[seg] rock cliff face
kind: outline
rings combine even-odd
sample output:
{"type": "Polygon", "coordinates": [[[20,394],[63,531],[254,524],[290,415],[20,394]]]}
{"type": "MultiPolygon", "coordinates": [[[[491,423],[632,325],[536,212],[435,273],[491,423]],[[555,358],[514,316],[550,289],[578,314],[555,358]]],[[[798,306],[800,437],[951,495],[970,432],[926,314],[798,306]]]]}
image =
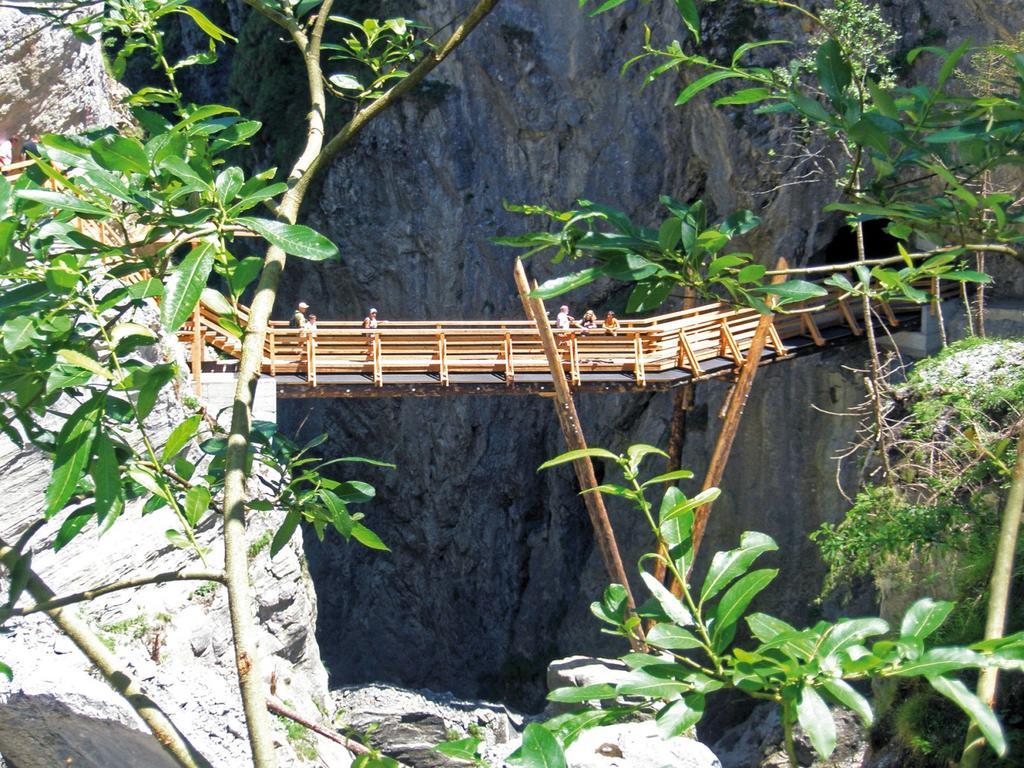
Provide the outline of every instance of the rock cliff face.
{"type": "MultiPolygon", "coordinates": [[[[526,228],[502,210],[502,199],[568,205],[580,197],[611,202],[647,221],[661,193],[706,200],[718,213],[749,205],[765,219],[748,244],[766,259],[806,260],[828,245],[839,225],[819,212],[835,192],[830,182],[776,190],[780,169],[766,154],[781,140],[763,119],[714,110],[704,101],[680,110],[671,106],[679,84],[667,77],[640,91],[640,69],[619,78],[618,65],[639,48],[645,22],[660,30],[676,30],[671,3],[630,6],[590,20],[571,2],[536,3],[505,0],[477,34],[423,89],[369,128],[351,151],[334,163],[305,216],[342,246],[342,262],[325,268],[293,265],[284,285],[281,312],[302,297],[323,317],[359,318],[372,303],[384,318],[521,317],[511,278],[511,255],[486,239],[526,228]]],[[[347,683],[379,679],[500,697],[522,706],[536,703],[545,659],[569,652],[607,653],[613,645],[599,636],[586,608],[606,582],[569,472],[535,474],[536,465],[563,449],[549,402],[516,398],[468,398],[457,400],[282,402],[280,412],[284,426],[330,434],[333,450],[394,460],[399,469],[373,478],[381,493],[367,513],[394,551],[380,556],[337,544],[306,541],[321,603],[320,638],[334,681],[347,683]]],[[[829,456],[852,438],[853,423],[816,410],[843,411],[864,396],[858,376],[847,368],[862,367],[865,349],[855,347],[767,370],[757,383],[715,512],[708,549],[733,545],[742,529],[763,529],[780,540],[783,572],[769,606],[798,621],[812,620],[808,603],[820,584],[820,563],[806,533],[845,511],[829,456]]],[[[936,0],[892,0],[882,10],[909,35],[903,45],[983,40],[1020,27],[1024,10],[1012,2],[950,4],[936,0]]],[[[672,401],[668,394],[579,398],[589,443],[617,449],[637,440],[665,445],[672,401]]],[[[723,52],[754,36],[800,39],[805,33],[774,13],[723,3],[705,7],[707,45],[723,52]]],[[[701,472],[713,442],[724,385],[702,385],[688,435],[684,465],[701,472]]],[[[635,516],[613,505],[612,516],[629,563],[647,539],[635,516]]],[[[606,286],[571,300],[575,308],[621,306],[621,294],[606,286]]],[[[443,0],[420,6],[414,14],[434,23],[447,21],[463,3],[443,0]]],[[[540,278],[552,270],[538,260],[531,267],[540,278]]],[[[850,487],[849,466],[840,477],[850,487]]]]}
{"type": "MultiPolygon", "coordinates": [[[[237,684],[226,596],[216,583],[183,582],[114,593],[87,605],[66,609],[79,611],[177,725],[216,768],[233,768],[248,762],[248,745],[237,684]]],[[[0,677],[0,755],[19,768],[45,768],[72,763],[83,768],[126,766],[153,768],[174,765],[128,706],[91,668],[83,654],[40,613],[25,619],[6,621],[0,639],[0,658],[15,671],[13,682],[0,677]]],[[[70,131],[120,120],[97,46],[84,46],[68,35],[36,30],[31,20],[9,9],[0,9],[0,40],[6,53],[0,64],[0,82],[6,97],[0,108],[0,129],[24,136],[47,131],[70,131]]],[[[278,698],[313,721],[330,712],[326,675],[313,632],[316,621],[316,599],[298,539],[271,561],[267,549],[275,520],[269,516],[250,521],[251,578],[257,601],[258,639],[268,683],[278,698]]],[[[194,563],[195,555],[172,546],[163,532],[174,524],[158,513],[142,517],[137,506],[126,511],[105,537],[89,528],[58,554],[51,548],[62,519],[53,519],[30,540],[34,570],[60,595],[147,573],[175,570],[194,563]]],[[[20,450],[3,436],[0,448],[0,538],[14,543],[41,514],[50,472],[49,458],[33,450],[20,450]]],[[[318,755],[330,766],[348,766],[349,755],[332,742],[290,732],[281,724],[276,733],[281,765],[305,764],[318,755]]],[[[180,402],[170,391],[160,400],[146,427],[158,445],[186,415],[180,402]]],[[[218,517],[210,517],[198,540],[211,550],[210,567],[222,564],[218,517]]],[[[152,354],[181,355],[175,341],[169,340],[152,354]]],[[[135,319],[159,330],[152,307],[135,319]]],[[[6,595],[7,573],[0,580],[6,595]]]]}

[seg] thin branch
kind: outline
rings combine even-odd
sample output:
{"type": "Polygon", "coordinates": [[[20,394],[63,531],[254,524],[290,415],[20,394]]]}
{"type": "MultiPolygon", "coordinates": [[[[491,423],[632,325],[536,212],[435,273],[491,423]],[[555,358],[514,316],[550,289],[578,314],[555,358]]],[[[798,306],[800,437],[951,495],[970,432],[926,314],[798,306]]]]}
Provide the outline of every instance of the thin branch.
{"type": "Polygon", "coordinates": [[[181,581],[212,581],[222,584],[226,581],[224,572],[217,570],[185,570],[171,571],[123,580],[40,602],[34,605],[21,608],[0,609],[0,621],[12,616],[21,617],[40,612],[50,611],[70,605],[89,601],[110,593],[150,585],[181,581]]]}
{"type": "Polygon", "coordinates": [[[1014,256],[1020,256],[1019,251],[1009,246],[1004,245],[983,243],[984,244],[969,244],[965,246],[951,246],[903,255],[838,264],[806,267],[797,267],[780,270],[767,270],[765,276],[800,274],[822,274],[847,271],[858,265],[875,266],[899,263],[905,263],[907,258],[915,261],[954,251],[966,250],[999,253],[1014,256]]]}
{"type": "MultiPolygon", "coordinates": [[[[157,704],[150,699],[139,683],[85,623],[72,612],[56,608],[47,611],[47,615],[74,643],[97,669],[112,688],[118,692],[147,725],[156,739],[182,768],[212,768],[211,764],[201,755],[157,704]]],[[[0,560],[9,571],[20,565],[26,573],[26,590],[39,604],[55,600],[55,594],[12,547],[0,538],[0,560]]]]}
{"type": "Polygon", "coordinates": [[[496,6],[499,0],[478,0],[463,22],[455,28],[447,40],[435,50],[431,52],[404,78],[388,91],[357,112],[326,145],[306,171],[299,184],[306,187],[315,175],[375,117],[414,88],[434,69],[447,58],[496,6]]]}
{"type": "MultiPolygon", "coordinates": [[[[343,746],[351,752],[362,755],[371,755],[374,750],[357,741],[345,737],[333,731],[323,727],[305,718],[299,714],[287,708],[275,700],[267,699],[267,711],[293,721],[313,732],[343,746]]],[[[398,768],[408,768],[402,763],[397,761],[398,768]]]]}

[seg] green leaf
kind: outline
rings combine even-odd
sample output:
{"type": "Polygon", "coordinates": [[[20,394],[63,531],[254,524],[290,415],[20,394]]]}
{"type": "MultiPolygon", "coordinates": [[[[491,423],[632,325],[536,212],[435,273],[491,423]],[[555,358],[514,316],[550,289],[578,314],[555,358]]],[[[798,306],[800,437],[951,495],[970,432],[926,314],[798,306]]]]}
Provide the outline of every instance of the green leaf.
{"type": "Polygon", "coordinates": [[[763,533],[747,531],[741,535],[740,546],[733,550],[716,552],[701,590],[701,603],[705,602],[713,597],[733,580],[748,570],[750,566],[761,554],[779,549],[772,538],[763,533]]]}
{"type": "Polygon", "coordinates": [[[663,739],[669,739],[683,734],[690,728],[700,721],[704,713],[705,699],[704,695],[698,692],[691,692],[686,694],[680,699],[663,708],[658,714],[656,719],[658,732],[663,739]]]}
{"type": "Polygon", "coordinates": [[[831,38],[818,48],[816,55],[816,62],[818,78],[822,88],[833,103],[838,106],[842,101],[843,93],[852,81],[852,71],[842,52],[840,45],[834,38],[831,38]]]}
{"type": "Polygon", "coordinates": [[[370,529],[360,523],[355,523],[351,530],[351,536],[365,546],[371,549],[383,551],[391,551],[383,541],[379,537],[379,536],[370,529]]]}
{"type": "Polygon", "coordinates": [[[929,677],[943,675],[949,672],[967,668],[982,667],[988,665],[985,657],[965,648],[933,648],[927,651],[915,660],[903,664],[893,673],[897,676],[905,677],[916,676],[924,676],[929,677]]]}
{"type": "Polygon", "coordinates": [[[18,198],[25,199],[44,204],[56,209],[71,211],[81,214],[99,216],[108,216],[111,212],[106,209],[65,194],[48,190],[17,190],[15,194],[18,198]]]}
{"type": "Polygon", "coordinates": [[[82,404],[65,422],[56,440],[56,450],[51,477],[45,494],[46,502],[45,515],[48,519],[58,512],[70,498],[79,482],[88,463],[99,415],[104,405],[104,397],[95,396],[88,401],[82,404]]]}
{"type": "Polygon", "coordinates": [[[856,643],[860,642],[869,637],[887,633],[889,629],[888,623],[878,618],[862,618],[842,621],[835,624],[820,645],[818,656],[826,657],[856,643]]]}
{"type": "Polygon", "coordinates": [[[4,349],[10,354],[31,346],[35,340],[39,338],[39,334],[35,319],[25,315],[18,315],[5,322],[2,328],[3,342],[4,349]]]}
{"type": "Polygon", "coordinates": [[[700,21],[696,5],[694,0],[675,0],[676,6],[682,18],[685,25],[690,32],[697,44],[701,43],[700,34],[700,21]]]}
{"type": "Polygon", "coordinates": [[[279,221],[250,217],[238,217],[237,223],[264,237],[270,243],[282,249],[285,253],[314,261],[320,261],[339,257],[338,248],[328,239],[307,226],[288,224],[279,221]]]}
{"type": "Polygon", "coordinates": [[[977,726],[989,744],[999,757],[1005,756],[1007,750],[1006,740],[999,722],[989,706],[973,693],[959,680],[938,676],[927,676],[928,681],[936,691],[950,699],[961,708],[977,726]]]}
{"type": "Polygon", "coordinates": [[[566,768],[566,760],[562,748],[553,734],[537,723],[530,723],[525,729],[523,736],[520,759],[523,768],[566,768]]]}
{"type": "Polygon", "coordinates": [[[95,438],[93,447],[95,458],[92,464],[91,473],[94,485],[94,511],[98,519],[102,523],[113,508],[122,503],[122,488],[120,478],[120,467],[117,460],[114,444],[106,434],[101,433],[95,438]]]}
{"type": "Polygon", "coordinates": [[[827,760],[834,751],[836,744],[836,734],[835,723],[827,705],[818,693],[808,685],[801,687],[800,697],[797,703],[797,712],[798,722],[810,740],[815,750],[822,759],[827,760]]]}
{"type": "Polygon", "coordinates": [[[688,86],[680,93],[675,102],[676,107],[685,104],[702,91],[721,81],[728,79],[740,78],[749,79],[747,76],[738,71],[728,70],[715,70],[699,78],[688,86]]]}
{"type": "Polygon", "coordinates": [[[550,279],[531,291],[530,296],[544,299],[554,297],[591,283],[601,275],[602,269],[598,267],[591,267],[574,273],[550,279]]]}
{"type": "Polygon", "coordinates": [[[8,592],[8,605],[12,606],[16,604],[22,594],[27,586],[31,575],[31,567],[32,553],[28,552],[20,555],[15,562],[9,573],[10,582],[8,592]]]}
{"type": "Polygon", "coordinates": [[[714,106],[740,105],[745,105],[760,102],[774,97],[773,93],[770,89],[762,87],[753,87],[751,88],[741,89],[733,93],[715,100],[714,106]]]}
{"type": "Polygon", "coordinates": [[[586,449],[580,449],[567,452],[545,462],[538,468],[538,472],[555,466],[571,462],[587,457],[609,459],[618,462],[621,457],[607,450],[599,448],[588,448],[586,449]]]}
{"type": "Polygon", "coordinates": [[[865,728],[870,727],[874,721],[872,708],[865,698],[841,678],[824,680],[821,684],[826,691],[841,704],[857,714],[865,728]]]}
{"type": "Polygon", "coordinates": [[[193,185],[199,189],[210,189],[212,179],[205,177],[198,172],[187,162],[183,158],[171,155],[162,160],[160,167],[167,170],[176,177],[187,184],[193,185]]]}
{"type": "Polygon", "coordinates": [[[109,170],[130,173],[148,173],[150,168],[149,159],[143,146],[137,139],[116,135],[109,135],[96,140],[90,147],[90,151],[93,157],[100,165],[109,170]]]}
{"type": "Polygon", "coordinates": [[[615,690],[617,695],[632,695],[667,699],[690,690],[692,687],[689,683],[678,680],[656,676],[647,671],[648,667],[631,671],[627,678],[617,685],[615,690]]]}
{"type": "Polygon", "coordinates": [[[6,677],[9,681],[13,681],[13,670],[6,664],[0,661],[0,674],[6,677]]]}
{"type": "Polygon", "coordinates": [[[192,313],[202,294],[212,269],[216,249],[212,243],[203,241],[190,250],[182,262],[173,269],[168,279],[161,308],[161,324],[167,332],[176,332],[192,313]]]}
{"type": "Polygon", "coordinates": [[[745,611],[751,602],[778,574],[778,569],[762,569],[748,574],[737,581],[723,596],[717,606],[712,634],[712,644],[717,650],[726,645],[731,639],[730,631],[745,611]]]}
{"type": "Polygon", "coordinates": [[[671,621],[680,626],[690,626],[695,622],[689,610],[657,579],[652,575],[646,572],[642,572],[641,577],[671,621]]]}
{"type": "Polygon", "coordinates": [[[200,28],[205,34],[217,42],[223,43],[226,40],[237,40],[216,25],[200,11],[192,6],[185,5],[174,9],[177,12],[187,14],[200,28]]]}
{"type": "Polygon", "coordinates": [[[209,489],[204,486],[193,486],[186,492],[184,507],[184,513],[186,518],[191,526],[195,527],[205,513],[209,508],[212,496],[209,489]]]}
{"type": "Polygon", "coordinates": [[[287,513],[283,522],[273,537],[270,548],[270,555],[272,559],[288,542],[298,526],[301,516],[298,510],[292,509],[287,513]]]}
{"type": "Polygon", "coordinates": [[[481,743],[481,739],[474,737],[467,737],[467,738],[451,741],[444,742],[433,747],[433,750],[452,758],[469,762],[474,762],[478,759],[481,743]]]}
{"type": "Polygon", "coordinates": [[[672,482],[682,479],[689,479],[693,478],[693,471],[680,469],[653,477],[644,482],[640,488],[645,488],[649,486],[661,483],[672,482]]]}
{"type": "Polygon", "coordinates": [[[168,437],[163,449],[161,456],[161,461],[165,463],[175,456],[185,447],[195,434],[202,420],[200,414],[194,414],[176,427],[168,437]]]}
{"type": "Polygon", "coordinates": [[[95,507],[90,504],[81,507],[73,511],[63,522],[54,540],[53,546],[55,551],[59,551],[76,537],[84,528],[88,521],[95,516],[95,507]]]}
{"type": "Polygon", "coordinates": [[[563,687],[552,690],[546,698],[550,701],[565,703],[580,703],[598,700],[614,699],[616,695],[614,686],[606,683],[601,683],[577,687],[563,687]]]}
{"type": "Polygon", "coordinates": [[[692,633],[673,624],[659,623],[653,626],[647,634],[646,639],[648,643],[657,647],[669,650],[685,650],[699,648],[703,645],[692,633]]]}
{"type": "Polygon", "coordinates": [[[929,598],[924,598],[914,603],[907,611],[901,624],[900,634],[901,639],[912,638],[923,640],[929,636],[940,627],[953,609],[954,603],[947,601],[935,601],[929,598]]]}

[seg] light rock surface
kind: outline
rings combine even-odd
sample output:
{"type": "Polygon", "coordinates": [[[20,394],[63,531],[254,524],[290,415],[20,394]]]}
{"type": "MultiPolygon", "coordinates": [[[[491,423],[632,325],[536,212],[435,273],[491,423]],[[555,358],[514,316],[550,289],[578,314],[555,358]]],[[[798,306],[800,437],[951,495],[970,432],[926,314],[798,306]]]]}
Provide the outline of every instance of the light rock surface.
{"type": "Polygon", "coordinates": [[[570,768],[722,768],[722,763],[706,745],[692,739],[680,737],[665,740],[658,734],[656,722],[651,721],[615,724],[584,730],[566,751],[566,759],[570,768]]]}
{"type": "MultiPolygon", "coordinates": [[[[202,753],[218,768],[232,768],[248,761],[248,746],[237,683],[225,590],[211,583],[180,582],[118,592],[68,610],[79,612],[114,649],[129,670],[202,753]]],[[[164,765],[133,758],[139,737],[121,740],[125,728],[144,728],[132,710],[93,672],[83,654],[40,613],[23,619],[8,621],[0,638],[0,658],[15,670],[13,683],[0,678],[0,754],[12,753],[19,768],[58,765],[70,757],[77,766],[164,765]],[[69,721],[77,716],[77,726],[48,734],[43,727],[69,721]],[[33,763],[21,752],[27,744],[48,745],[49,751],[35,749],[33,763]],[[101,740],[104,749],[96,752],[97,735],[109,721],[117,722],[101,740]],[[120,762],[107,759],[110,751],[122,755],[120,762]]],[[[297,537],[271,561],[267,546],[277,516],[261,512],[250,524],[251,579],[259,623],[258,642],[266,684],[293,709],[314,722],[329,714],[325,673],[312,629],[316,620],[316,602],[297,537]]],[[[57,554],[51,546],[64,516],[58,516],[32,538],[33,569],[60,595],[142,574],[199,566],[195,554],[171,545],[163,531],[177,525],[166,510],[143,517],[136,506],[128,509],[106,535],[100,536],[92,525],[57,554]]],[[[20,450],[5,438],[0,439],[0,496],[8,500],[0,514],[0,536],[12,542],[42,513],[42,499],[49,476],[49,460],[35,450],[20,450]]],[[[304,764],[295,747],[333,767],[348,765],[348,753],[332,742],[307,734],[295,745],[279,723],[275,736],[282,765],[304,764]]],[[[186,414],[174,397],[162,397],[146,425],[157,445],[186,414]]],[[[209,515],[198,531],[199,544],[210,549],[209,566],[221,567],[220,517],[209,515]]]]}
{"type": "MultiPolygon", "coordinates": [[[[52,29],[41,16],[29,16],[10,7],[0,7],[0,50],[4,51],[0,67],[0,137],[18,136],[23,139],[39,133],[68,131],[73,132],[88,128],[127,123],[127,113],[118,102],[128,92],[107,75],[100,46],[78,40],[66,33],[52,29]]],[[[84,12],[94,12],[102,4],[96,3],[84,12]]]]}
{"type": "MultiPolygon", "coordinates": [[[[778,705],[763,702],[754,708],[747,720],[725,731],[711,747],[721,761],[722,768],[790,768],[783,746],[783,734],[778,705]]],[[[793,736],[800,766],[818,768],[861,768],[869,763],[865,762],[868,751],[867,734],[853,713],[844,709],[834,708],[832,712],[836,723],[837,735],[837,747],[830,759],[822,761],[817,758],[805,734],[798,726],[793,736]]]]}
{"type": "Polygon", "coordinates": [[[449,694],[404,689],[392,686],[374,684],[332,690],[333,701],[337,709],[336,724],[343,733],[349,730],[370,734],[371,743],[385,754],[415,768],[434,768],[455,763],[433,750],[434,746],[447,740],[473,735],[483,739],[487,752],[496,754],[511,751],[506,748],[522,727],[522,718],[502,705],[462,700],[449,694]]]}

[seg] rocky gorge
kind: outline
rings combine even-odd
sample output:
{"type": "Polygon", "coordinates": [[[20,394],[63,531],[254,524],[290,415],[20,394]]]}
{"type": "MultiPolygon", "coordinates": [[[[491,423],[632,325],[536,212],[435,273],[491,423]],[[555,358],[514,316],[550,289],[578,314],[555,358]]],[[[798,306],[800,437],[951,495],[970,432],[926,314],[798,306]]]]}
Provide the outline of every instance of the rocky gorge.
{"type": "MultiPolygon", "coordinates": [[[[818,213],[834,194],[831,182],[776,188],[784,170],[768,154],[781,140],[768,120],[716,111],[707,103],[672,109],[679,82],[664,80],[642,90],[639,69],[619,78],[618,67],[638,48],[644,24],[668,29],[676,16],[668,4],[631,6],[628,13],[591,19],[566,2],[503,2],[483,29],[419,91],[378,122],[327,172],[302,218],[340,244],[343,260],[323,268],[291,263],[279,304],[280,317],[303,298],[323,317],[357,319],[371,303],[387,318],[520,317],[511,277],[511,254],[488,242],[491,237],[523,230],[526,222],[502,209],[504,200],[568,206],[578,197],[610,202],[644,220],[661,194],[705,199],[716,214],[750,206],[765,220],[746,244],[766,262],[781,254],[800,264],[841,245],[840,220],[818,213]]],[[[312,719],[348,710],[355,729],[388,719],[372,705],[377,683],[452,692],[448,698],[502,701],[470,720],[432,720],[432,735],[496,720],[507,740],[523,722],[510,710],[540,711],[549,661],[572,654],[615,655],[625,648],[599,633],[588,609],[607,581],[570,471],[536,474],[536,467],[563,449],[550,403],[541,398],[481,397],[458,399],[279,401],[280,427],[303,438],[327,432],[326,455],[361,455],[393,462],[396,470],[362,470],[380,492],[366,514],[392,551],[379,554],[311,535],[272,560],[257,546],[253,558],[254,587],[278,697],[312,719]]],[[[824,570],[807,532],[841,517],[858,478],[855,464],[836,465],[830,458],[853,440],[857,419],[843,416],[863,400],[864,346],[855,345],[768,368],[759,376],[715,511],[705,554],[733,545],[742,530],[765,530],[781,544],[779,588],[760,605],[801,625],[851,609],[827,603],[813,607],[824,570]]],[[[226,606],[215,591],[195,585],[161,587],[91,606],[88,614],[129,662],[205,739],[201,745],[219,765],[234,766],[245,757],[241,708],[231,685],[231,651],[223,629],[226,606]]],[[[76,652],[40,618],[0,637],[0,657],[19,671],[14,683],[0,692],[0,752],[15,766],[50,765],[34,724],[52,721],[54,733],[86,718],[131,731],[139,724],[87,670],[76,652]]],[[[17,132],[68,130],[123,119],[97,53],[65,42],[11,48],[0,82],[19,82],[19,97],[0,107],[0,124],[17,132]],[[82,83],[63,81],[70,60],[82,83]],[[64,90],[74,94],[75,105],[51,96],[64,90]]],[[[255,155],[272,163],[289,150],[283,136],[306,109],[301,98],[281,99],[291,81],[266,24],[233,2],[208,6],[209,13],[239,37],[266,41],[263,60],[239,60],[230,53],[189,85],[199,97],[231,103],[267,124],[255,155]]],[[[950,4],[936,0],[890,0],[882,5],[888,18],[912,33],[900,46],[991,38],[1024,25],[1024,11],[1011,1],[950,4]]],[[[577,402],[589,443],[618,451],[637,441],[665,446],[673,407],[672,394],[582,395],[577,402]]],[[[3,445],[3,538],[17,538],[45,486],[42,458],[3,445]]],[[[752,35],[800,39],[804,31],[768,10],[737,12],[725,3],[708,6],[706,45],[725,52],[752,35]]],[[[741,766],[779,745],[770,716],[758,711],[743,734],[728,730],[743,713],[709,717],[708,732],[733,741],[713,749],[727,766],[741,766]]],[[[713,444],[726,386],[701,385],[688,420],[682,465],[702,474],[713,444]]],[[[110,574],[109,554],[93,542],[78,542],[61,555],[75,575],[59,575],[44,550],[56,531],[40,534],[38,566],[55,587],[82,588],[110,574]]],[[[137,556],[115,568],[173,569],[183,558],[144,517],[123,532],[137,556]]],[[[456,0],[338,4],[342,13],[403,13],[441,27],[459,12],[456,0]]],[[[608,503],[627,564],[647,550],[646,528],[624,505],[608,503]]],[[[161,765],[151,744],[128,734],[118,755],[96,752],[96,765],[161,765]]],[[[602,285],[576,300],[582,306],[622,308],[625,296],[613,285],[602,285]]],[[[303,739],[292,740],[282,723],[278,742],[284,764],[303,762],[303,739]]],[[[348,755],[319,738],[312,745],[324,765],[346,765],[348,755]]],[[[180,415],[169,401],[156,414],[166,431],[180,415]]],[[[250,531],[255,546],[274,523],[268,517],[250,531]]],[[[558,269],[536,259],[529,267],[541,279],[558,269]]],[[[1018,272],[1007,270],[1009,296],[1024,282],[1018,272]]],[[[418,699],[399,705],[405,713],[431,707],[418,699]]],[[[864,745],[850,744],[849,766],[864,745]]]]}

